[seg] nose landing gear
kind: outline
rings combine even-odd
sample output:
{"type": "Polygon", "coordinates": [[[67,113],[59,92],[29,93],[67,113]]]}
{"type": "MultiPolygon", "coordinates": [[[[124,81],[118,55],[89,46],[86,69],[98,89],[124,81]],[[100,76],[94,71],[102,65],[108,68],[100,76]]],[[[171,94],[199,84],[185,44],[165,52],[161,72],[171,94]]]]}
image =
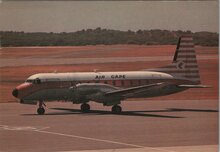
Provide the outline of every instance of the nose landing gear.
{"type": "Polygon", "coordinates": [[[39,108],[37,110],[38,115],[44,115],[45,111],[44,106],[46,107],[46,106],[43,101],[39,101],[39,108]]]}
{"type": "Polygon", "coordinates": [[[112,113],[117,113],[115,114],[121,113],[122,109],[119,105],[114,105],[112,108],[112,113]]]}

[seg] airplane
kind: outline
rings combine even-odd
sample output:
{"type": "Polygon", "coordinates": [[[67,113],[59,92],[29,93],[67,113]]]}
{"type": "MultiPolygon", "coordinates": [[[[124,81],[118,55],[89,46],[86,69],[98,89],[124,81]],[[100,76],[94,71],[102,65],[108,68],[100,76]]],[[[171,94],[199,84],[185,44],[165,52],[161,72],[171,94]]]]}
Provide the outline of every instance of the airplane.
{"type": "Polygon", "coordinates": [[[74,104],[81,104],[81,112],[90,112],[90,106],[87,102],[92,101],[101,103],[105,106],[112,106],[111,111],[114,113],[119,113],[123,111],[120,105],[121,101],[130,98],[143,98],[163,96],[172,94],[183,91],[190,88],[205,88],[209,86],[201,85],[200,81],[199,68],[197,63],[192,34],[179,37],[179,38],[173,60],[171,64],[162,67],[150,69],[145,69],[138,71],[101,72],[82,72],[60,73],[41,73],[32,75],[23,83],[18,86],[12,91],[12,95],[20,100],[21,104],[38,104],[37,114],[41,115],[45,113],[45,101],[66,101],[71,102],[74,104]]]}

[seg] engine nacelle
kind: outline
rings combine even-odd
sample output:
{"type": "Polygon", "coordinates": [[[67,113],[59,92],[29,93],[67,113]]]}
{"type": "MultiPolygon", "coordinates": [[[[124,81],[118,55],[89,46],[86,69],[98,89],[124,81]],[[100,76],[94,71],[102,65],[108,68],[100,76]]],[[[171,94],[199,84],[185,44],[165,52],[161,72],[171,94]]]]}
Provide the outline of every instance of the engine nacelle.
{"type": "Polygon", "coordinates": [[[76,86],[70,87],[70,91],[74,94],[75,99],[74,102],[78,103],[87,102],[91,100],[94,101],[102,103],[106,103],[111,100],[113,100],[108,97],[105,97],[104,93],[118,89],[114,87],[106,84],[94,83],[85,83],[81,84],[77,84],[76,86]]]}
{"type": "Polygon", "coordinates": [[[90,93],[88,94],[99,92],[106,92],[118,89],[114,87],[106,84],[94,83],[83,83],[81,84],[76,84],[76,86],[70,87],[70,91],[72,91],[74,93],[81,93],[79,94],[83,93],[82,94],[86,93],[86,94],[90,93]]]}

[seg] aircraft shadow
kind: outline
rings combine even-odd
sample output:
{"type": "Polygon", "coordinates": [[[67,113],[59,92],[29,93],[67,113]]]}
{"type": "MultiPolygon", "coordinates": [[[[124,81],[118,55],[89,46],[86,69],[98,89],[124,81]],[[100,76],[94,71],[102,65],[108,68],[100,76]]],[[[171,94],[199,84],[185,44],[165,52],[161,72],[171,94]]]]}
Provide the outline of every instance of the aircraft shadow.
{"type": "Polygon", "coordinates": [[[61,113],[49,113],[45,115],[60,115],[65,114],[63,115],[68,114],[75,114],[92,115],[120,115],[131,116],[135,116],[152,117],[169,118],[183,118],[185,117],[173,116],[165,115],[153,114],[148,114],[143,112],[149,112],[147,111],[140,111],[142,112],[136,111],[122,111],[121,113],[117,114],[112,113],[111,111],[95,110],[90,110],[90,112],[86,113],[82,113],[81,110],[77,109],[61,108],[49,108],[55,110],[67,111],[69,112],[61,113]]]}
{"type": "Polygon", "coordinates": [[[220,112],[218,110],[208,109],[189,109],[175,108],[166,108],[168,109],[160,110],[151,110],[145,111],[147,110],[141,111],[132,111],[135,112],[220,112]]]}
{"type": "MultiPolygon", "coordinates": [[[[118,114],[115,114],[110,111],[98,110],[90,110],[90,112],[86,113],[82,113],[81,110],[77,109],[63,108],[49,108],[55,110],[66,111],[64,112],[59,112],[47,113],[44,115],[74,115],[72,114],[78,115],[76,114],[83,115],[116,115],[133,116],[151,117],[169,118],[183,118],[185,117],[173,116],[157,114],[148,114],[146,113],[163,112],[213,112],[219,112],[218,110],[206,109],[187,109],[175,108],[171,108],[160,110],[151,110],[133,111],[124,111],[118,114]]],[[[31,116],[36,115],[38,114],[23,114],[21,115],[31,116]]]]}

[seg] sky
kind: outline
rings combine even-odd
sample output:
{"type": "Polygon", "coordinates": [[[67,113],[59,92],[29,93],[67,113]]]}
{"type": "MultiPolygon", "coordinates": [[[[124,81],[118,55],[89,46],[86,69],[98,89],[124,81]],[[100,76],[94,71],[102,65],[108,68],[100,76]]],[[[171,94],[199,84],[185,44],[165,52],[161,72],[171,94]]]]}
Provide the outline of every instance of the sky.
{"type": "Polygon", "coordinates": [[[218,8],[218,1],[0,1],[0,31],[14,31],[37,32],[72,32],[84,29],[92,28],[93,29],[99,27],[103,28],[127,31],[128,30],[133,30],[135,31],[139,29],[145,30],[155,29],[178,30],[190,30],[194,32],[203,31],[218,32],[219,23],[218,8]]]}

